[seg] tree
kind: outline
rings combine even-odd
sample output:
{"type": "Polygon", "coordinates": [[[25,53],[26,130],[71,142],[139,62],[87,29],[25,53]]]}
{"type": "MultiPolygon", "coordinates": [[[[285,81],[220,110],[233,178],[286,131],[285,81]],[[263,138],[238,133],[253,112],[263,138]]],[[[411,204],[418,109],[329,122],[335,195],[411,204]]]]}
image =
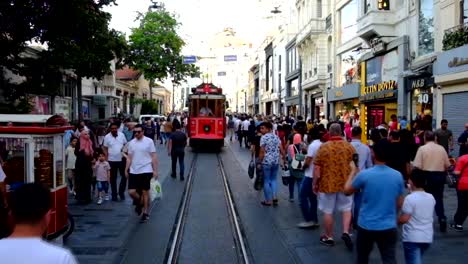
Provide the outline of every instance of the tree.
{"type": "Polygon", "coordinates": [[[54,0],[56,1],[49,17],[48,30],[43,35],[41,40],[49,44],[48,54],[52,62],[66,69],[73,69],[77,77],[78,114],[82,114],[81,94],[82,94],[81,77],[101,79],[105,74],[110,73],[110,61],[116,58],[122,58],[127,48],[125,38],[121,33],[114,30],[109,30],[109,22],[111,18],[110,14],[102,10],[102,7],[114,3],[114,0],[76,0],[70,1],[54,0]]]}
{"type": "Polygon", "coordinates": [[[117,57],[122,59],[126,50],[126,41],[122,34],[114,30],[109,30],[110,14],[102,10],[103,7],[115,3],[115,0],[75,0],[71,1],[55,0],[11,0],[2,2],[0,12],[0,40],[0,68],[3,72],[7,69],[21,76],[25,76],[27,82],[20,85],[13,84],[4,78],[4,74],[0,74],[0,85],[12,93],[3,92],[16,97],[7,98],[16,101],[32,91],[23,87],[34,87],[39,94],[57,94],[57,85],[49,84],[60,84],[61,74],[62,69],[72,69],[77,76],[78,111],[81,115],[81,78],[84,77],[100,79],[110,71],[110,61],[117,57]],[[36,58],[24,58],[23,54],[28,42],[32,40],[44,44],[48,48],[38,52],[36,58]]]}
{"type": "Polygon", "coordinates": [[[150,100],[152,100],[152,90],[155,80],[162,81],[171,76],[173,77],[173,83],[178,84],[193,73],[196,68],[194,65],[184,65],[181,53],[182,48],[185,44],[181,37],[177,34],[177,29],[179,25],[174,16],[163,9],[154,12],[150,11],[144,14],[139,14],[140,26],[132,29],[132,33],[129,38],[129,49],[128,64],[132,67],[143,72],[144,76],[150,81],[150,100]]]}

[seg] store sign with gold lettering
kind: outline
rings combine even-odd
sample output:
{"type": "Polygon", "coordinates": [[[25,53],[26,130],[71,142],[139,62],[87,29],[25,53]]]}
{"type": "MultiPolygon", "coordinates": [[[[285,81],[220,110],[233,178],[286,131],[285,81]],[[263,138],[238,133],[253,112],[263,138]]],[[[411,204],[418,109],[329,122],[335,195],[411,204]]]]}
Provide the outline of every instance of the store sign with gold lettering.
{"type": "Polygon", "coordinates": [[[337,90],[339,91],[335,91],[335,97],[343,97],[344,94],[342,90],[337,90]]]}
{"type": "Polygon", "coordinates": [[[449,60],[448,67],[451,68],[456,67],[468,64],[468,58],[466,58],[454,57],[450,62],[449,60]]]}
{"type": "Polygon", "coordinates": [[[388,81],[363,87],[361,93],[360,101],[365,101],[384,100],[396,98],[397,94],[397,82],[393,80],[388,81]]]}

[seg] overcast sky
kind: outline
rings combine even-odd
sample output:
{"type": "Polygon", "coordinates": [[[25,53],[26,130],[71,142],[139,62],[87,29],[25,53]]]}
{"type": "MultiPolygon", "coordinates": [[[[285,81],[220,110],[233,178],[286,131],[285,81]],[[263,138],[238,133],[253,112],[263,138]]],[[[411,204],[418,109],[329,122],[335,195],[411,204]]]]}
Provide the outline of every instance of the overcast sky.
{"type": "MultiPolygon", "coordinates": [[[[239,36],[253,43],[257,43],[265,37],[263,28],[272,22],[264,18],[271,15],[270,11],[275,4],[275,0],[166,0],[164,1],[167,10],[177,14],[177,19],[182,25],[180,30],[180,34],[188,44],[188,50],[196,50],[203,39],[211,38],[216,33],[221,31],[227,27],[232,27],[237,32],[239,36]]],[[[105,9],[112,14],[111,27],[124,32],[128,35],[131,33],[130,28],[138,26],[135,20],[138,11],[143,12],[147,11],[148,7],[152,2],[149,0],[117,0],[118,6],[113,6],[105,9]]]]}

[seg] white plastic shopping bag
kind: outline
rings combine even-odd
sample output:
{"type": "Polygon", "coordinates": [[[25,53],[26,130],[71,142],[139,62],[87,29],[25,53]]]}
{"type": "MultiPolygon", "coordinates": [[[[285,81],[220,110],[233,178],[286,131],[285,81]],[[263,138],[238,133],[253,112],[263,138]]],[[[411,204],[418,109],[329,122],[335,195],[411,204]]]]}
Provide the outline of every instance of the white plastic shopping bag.
{"type": "Polygon", "coordinates": [[[159,181],[153,178],[152,177],[150,184],[150,196],[151,200],[160,199],[162,199],[163,196],[162,189],[161,185],[159,181]]]}

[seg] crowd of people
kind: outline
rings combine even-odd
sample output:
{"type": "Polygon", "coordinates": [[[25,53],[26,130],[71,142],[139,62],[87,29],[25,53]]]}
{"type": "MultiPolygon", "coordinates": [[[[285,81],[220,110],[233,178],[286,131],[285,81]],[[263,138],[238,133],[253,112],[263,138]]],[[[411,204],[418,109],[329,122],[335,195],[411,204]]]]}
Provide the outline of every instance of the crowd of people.
{"type": "MultiPolygon", "coordinates": [[[[367,263],[374,244],[378,246],[383,263],[396,263],[396,250],[398,238],[398,225],[402,225],[401,239],[406,263],[420,263],[423,254],[433,242],[433,214],[436,213],[439,231],[445,233],[448,227],[456,231],[462,231],[464,222],[468,216],[468,123],[456,142],[446,120],[441,121],[440,128],[434,131],[424,124],[429,122],[422,120],[411,125],[393,118],[389,124],[383,124],[369,132],[369,144],[362,142],[363,134],[362,128],[338,121],[330,122],[323,117],[319,121],[305,120],[300,116],[296,117],[233,114],[225,117],[228,130],[227,139],[233,144],[236,140],[241,148],[246,148],[250,151],[255,164],[257,179],[261,180],[264,198],[260,203],[264,207],[278,206],[278,174],[282,179],[282,183],[288,186],[290,203],[297,200],[304,220],[296,225],[304,229],[323,227],[323,232],[318,238],[320,243],[327,246],[335,246],[335,212],[341,213],[341,238],[348,249],[357,251],[357,263],[367,263]],[[447,217],[444,205],[444,190],[448,173],[452,173],[457,180],[456,188],[458,201],[458,207],[453,217],[447,217]],[[452,157],[455,143],[459,145],[460,149],[458,160],[452,157]],[[321,220],[317,211],[322,211],[321,220]]],[[[65,133],[65,163],[70,194],[81,204],[125,200],[127,191],[133,202],[135,211],[143,223],[149,220],[149,199],[150,180],[158,178],[158,161],[155,144],[159,143],[165,146],[172,160],[171,177],[176,178],[176,166],[179,161],[180,180],[184,181],[184,161],[187,138],[185,131],[186,119],[185,115],[173,115],[159,120],[147,119],[141,124],[128,120],[110,119],[108,127],[96,127],[89,123],[81,122],[65,133]]],[[[63,263],[76,263],[70,252],[42,243],[40,239],[49,224],[50,200],[46,187],[36,184],[26,184],[16,190],[7,203],[4,180],[7,176],[0,167],[0,221],[4,221],[9,210],[15,222],[14,228],[8,232],[0,227],[0,237],[9,237],[0,241],[0,252],[14,250],[16,242],[26,237],[33,237],[25,242],[38,249],[28,256],[42,261],[49,258],[40,252],[51,252],[51,257],[59,257],[63,263]]],[[[0,222],[3,227],[11,223],[0,222]]]]}
{"type": "Polygon", "coordinates": [[[300,209],[305,220],[298,224],[298,228],[317,228],[321,223],[324,233],[317,239],[325,246],[334,246],[334,212],[342,213],[341,238],[348,249],[352,250],[356,247],[357,263],[367,263],[374,244],[378,246],[383,263],[396,263],[397,229],[402,224],[402,241],[406,263],[421,263],[421,257],[433,241],[433,213],[437,215],[440,232],[445,233],[448,227],[456,231],[462,231],[468,212],[468,157],[467,148],[468,122],[457,142],[460,147],[458,162],[452,156],[455,142],[446,120],[441,120],[441,127],[435,131],[424,125],[427,120],[421,120],[410,124],[397,120],[395,115],[389,125],[384,124],[370,131],[370,145],[362,143],[362,129],[358,126],[347,126],[341,122],[328,122],[323,118],[319,122],[305,121],[300,116],[296,119],[285,117],[270,117],[242,115],[228,116],[229,141],[237,140],[241,147],[250,148],[255,161],[257,178],[262,178],[264,197],[261,206],[278,206],[278,174],[282,174],[282,183],[288,185],[290,202],[295,202],[294,191],[297,186],[300,209]],[[448,173],[452,173],[458,180],[457,187],[458,207],[452,219],[447,220],[444,204],[444,189],[448,173]],[[319,222],[317,210],[322,211],[323,219],[319,222]],[[352,233],[357,233],[354,240],[352,233]]]}

